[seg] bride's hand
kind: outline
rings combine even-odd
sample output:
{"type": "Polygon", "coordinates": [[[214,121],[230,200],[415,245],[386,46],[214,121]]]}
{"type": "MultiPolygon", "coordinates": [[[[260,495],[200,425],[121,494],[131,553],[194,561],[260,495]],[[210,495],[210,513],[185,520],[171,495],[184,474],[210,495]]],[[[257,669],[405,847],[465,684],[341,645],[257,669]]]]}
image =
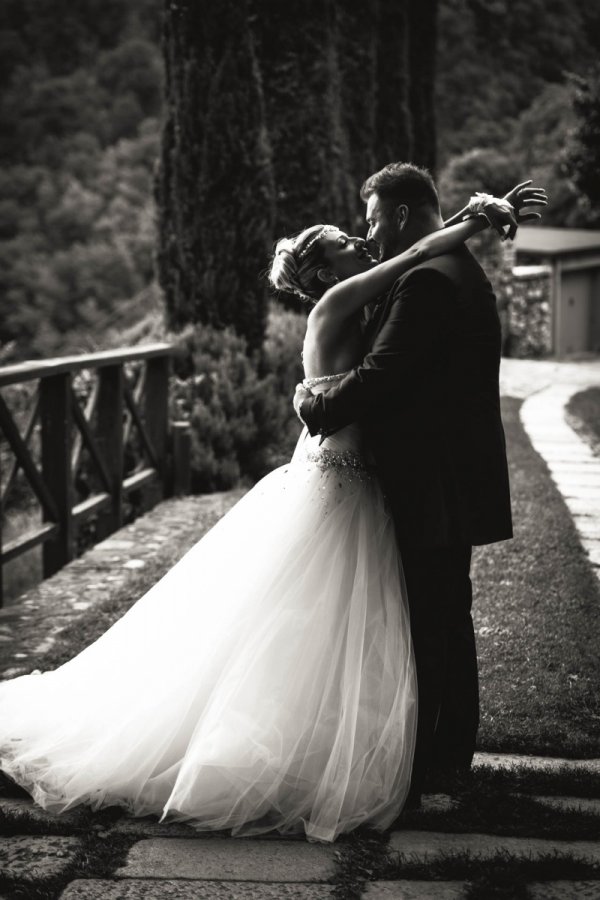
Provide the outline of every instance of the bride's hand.
{"type": "Polygon", "coordinates": [[[541,212],[531,208],[533,207],[540,206],[544,207],[548,205],[548,198],[544,188],[531,187],[532,181],[531,179],[517,185],[502,198],[513,206],[518,223],[535,220],[541,218],[541,212]]]}
{"type": "Polygon", "coordinates": [[[499,235],[502,240],[513,239],[516,233],[518,227],[518,223],[515,211],[511,203],[504,198],[497,198],[487,195],[480,195],[480,214],[486,218],[490,225],[499,235]]]}
{"type": "Polygon", "coordinates": [[[541,217],[541,213],[531,207],[547,205],[548,201],[545,189],[530,187],[532,182],[529,180],[517,185],[502,198],[496,198],[489,194],[477,193],[471,199],[468,206],[472,211],[482,215],[487,219],[491,227],[495,229],[503,240],[514,238],[519,224],[528,221],[536,220],[541,217]]]}

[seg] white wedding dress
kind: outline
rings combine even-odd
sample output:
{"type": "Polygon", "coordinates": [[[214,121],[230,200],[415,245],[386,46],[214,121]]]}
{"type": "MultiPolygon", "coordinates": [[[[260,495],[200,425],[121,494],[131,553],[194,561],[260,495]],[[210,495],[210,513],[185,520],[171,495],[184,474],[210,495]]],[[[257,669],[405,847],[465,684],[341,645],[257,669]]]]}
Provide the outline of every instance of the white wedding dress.
{"type": "MultiPolygon", "coordinates": [[[[41,806],[59,812],[83,802],[94,807],[120,805],[136,816],[155,814],[167,820],[187,821],[199,830],[230,829],[235,834],[306,832],[310,839],[329,841],[365,822],[380,830],[389,826],[400,812],[408,790],[416,727],[416,687],[407,606],[392,525],[377,480],[365,466],[357,426],[349,426],[322,443],[303,434],[291,462],[267,475],[147,593],[97,641],[56,671],[26,675],[0,685],[0,768],[28,790],[41,806]]],[[[331,379],[312,379],[313,390],[325,388],[331,379]]]]}

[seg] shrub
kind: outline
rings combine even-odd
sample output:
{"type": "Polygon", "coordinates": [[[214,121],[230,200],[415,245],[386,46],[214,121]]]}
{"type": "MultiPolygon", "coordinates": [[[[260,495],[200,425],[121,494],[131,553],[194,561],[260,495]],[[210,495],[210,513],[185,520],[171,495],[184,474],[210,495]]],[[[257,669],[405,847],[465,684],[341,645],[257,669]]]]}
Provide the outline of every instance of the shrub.
{"type": "Polygon", "coordinates": [[[244,477],[254,481],[288,459],[301,428],[291,406],[294,384],[302,377],[301,356],[304,317],[280,310],[272,310],[264,353],[249,356],[246,341],[230,328],[221,330],[205,325],[190,326],[178,339],[181,350],[171,391],[171,416],[175,419],[188,418],[192,425],[192,491],[199,492],[227,489],[244,477]]]}

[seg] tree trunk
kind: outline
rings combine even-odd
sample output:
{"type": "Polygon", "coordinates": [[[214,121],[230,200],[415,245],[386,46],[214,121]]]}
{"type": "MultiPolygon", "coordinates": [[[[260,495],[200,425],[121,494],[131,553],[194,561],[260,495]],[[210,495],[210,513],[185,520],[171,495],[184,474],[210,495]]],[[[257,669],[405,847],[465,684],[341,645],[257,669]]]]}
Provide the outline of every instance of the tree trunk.
{"type": "Polygon", "coordinates": [[[409,61],[411,77],[409,98],[413,135],[412,161],[434,171],[436,166],[436,136],[434,98],[437,30],[437,0],[409,0],[409,61]]]}
{"type": "Polygon", "coordinates": [[[190,322],[205,322],[221,327],[232,324],[247,340],[251,349],[262,345],[267,307],[266,284],[260,276],[270,248],[274,204],[270,146],[266,128],[262,83],[245,0],[222,0],[217,4],[198,4],[196,0],[167,0],[164,30],[167,85],[168,114],[163,137],[162,165],[157,181],[157,196],[161,223],[158,259],[159,277],[166,296],[169,323],[175,330],[190,322]]]}
{"type": "Polygon", "coordinates": [[[411,160],[430,165],[435,159],[432,86],[435,0],[422,0],[427,14],[421,21],[415,0],[370,0],[358,9],[339,0],[310,0],[286,5],[277,0],[224,0],[218,4],[198,4],[196,0],[167,0],[165,30],[168,106],[158,196],[161,219],[159,269],[172,327],[178,328],[192,320],[220,326],[231,324],[256,347],[263,335],[265,301],[259,273],[268,266],[269,249],[275,239],[320,222],[335,224],[352,233],[364,232],[364,210],[358,194],[363,181],[375,170],[392,161],[411,160]]]}

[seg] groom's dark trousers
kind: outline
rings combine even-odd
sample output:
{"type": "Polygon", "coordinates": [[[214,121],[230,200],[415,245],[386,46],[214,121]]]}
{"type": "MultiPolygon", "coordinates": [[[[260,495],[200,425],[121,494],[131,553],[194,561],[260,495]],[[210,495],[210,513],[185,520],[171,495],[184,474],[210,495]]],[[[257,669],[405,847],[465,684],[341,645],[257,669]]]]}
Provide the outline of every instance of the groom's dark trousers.
{"type": "Polygon", "coordinates": [[[471,611],[472,593],[470,575],[471,547],[424,548],[404,545],[400,547],[409,603],[419,691],[418,730],[412,781],[414,795],[420,794],[427,771],[434,769],[468,770],[472,760],[479,720],[478,676],[475,641],[471,611]]]}
{"type": "Polygon", "coordinates": [[[325,436],[358,419],[368,440],[395,527],[406,581],[419,689],[419,721],[412,790],[418,794],[429,766],[469,767],[474,750],[478,719],[477,666],[471,612],[470,556],[472,546],[511,538],[512,532],[508,472],[499,399],[500,327],[493,290],[484,272],[465,247],[417,266],[397,281],[372,318],[365,333],[366,359],[328,392],[306,399],[300,412],[311,433],[325,436]]]}

